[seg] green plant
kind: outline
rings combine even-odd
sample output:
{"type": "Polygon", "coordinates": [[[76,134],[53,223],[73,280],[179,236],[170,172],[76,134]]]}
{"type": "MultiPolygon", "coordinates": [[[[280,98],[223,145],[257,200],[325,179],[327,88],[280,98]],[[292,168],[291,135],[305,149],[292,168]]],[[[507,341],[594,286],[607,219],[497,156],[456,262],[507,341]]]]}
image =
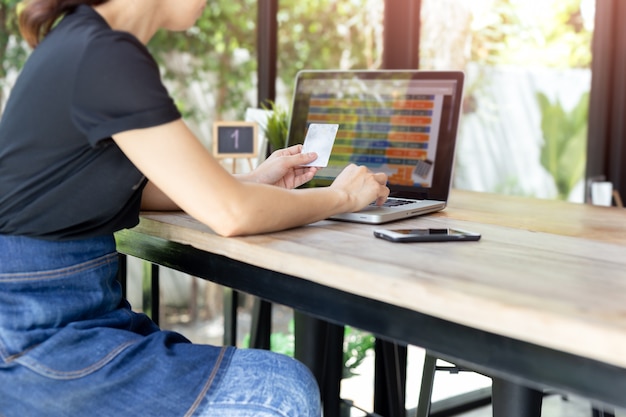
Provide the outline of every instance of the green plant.
{"type": "Polygon", "coordinates": [[[587,119],[589,100],[589,93],[584,93],[577,104],[570,112],[566,112],[558,99],[553,103],[542,93],[536,93],[542,114],[541,125],[544,141],[541,151],[541,163],[553,177],[558,191],[558,198],[567,199],[571,191],[582,178],[584,174],[586,157],[587,119]]]}
{"type": "MultiPolygon", "coordinates": [[[[349,326],[345,326],[344,336],[343,357],[344,369],[343,367],[342,378],[347,378],[358,375],[355,371],[362,363],[370,350],[374,349],[375,338],[373,335],[349,326]]],[[[293,357],[295,351],[294,320],[290,320],[287,332],[275,332],[270,335],[270,349],[275,352],[284,354],[293,357]]],[[[250,347],[250,334],[246,334],[243,339],[241,345],[245,348],[250,347]]]]}
{"type": "Polygon", "coordinates": [[[346,325],[344,336],[344,348],[343,359],[344,365],[342,378],[348,378],[359,374],[354,371],[363,361],[366,357],[368,352],[374,348],[375,338],[373,335],[351,327],[346,325]]]}
{"type": "Polygon", "coordinates": [[[31,51],[27,44],[23,42],[19,33],[17,22],[17,17],[18,9],[24,6],[19,0],[0,0],[0,114],[2,110],[2,105],[6,97],[8,90],[6,90],[7,82],[6,78],[8,74],[20,68],[31,51]]]}
{"type": "MultiPolygon", "coordinates": [[[[294,358],[295,346],[295,326],[293,318],[288,324],[287,332],[275,332],[270,335],[270,347],[271,351],[283,354],[294,358]]],[[[241,344],[243,348],[250,348],[250,333],[247,333],[243,338],[241,344]]]]}
{"type": "Polygon", "coordinates": [[[270,110],[271,112],[268,117],[265,126],[263,127],[264,133],[268,141],[270,148],[270,153],[275,150],[283,148],[286,146],[287,137],[289,125],[289,113],[285,108],[278,106],[274,103],[270,103],[271,107],[270,108],[262,107],[266,110],[270,110]]]}

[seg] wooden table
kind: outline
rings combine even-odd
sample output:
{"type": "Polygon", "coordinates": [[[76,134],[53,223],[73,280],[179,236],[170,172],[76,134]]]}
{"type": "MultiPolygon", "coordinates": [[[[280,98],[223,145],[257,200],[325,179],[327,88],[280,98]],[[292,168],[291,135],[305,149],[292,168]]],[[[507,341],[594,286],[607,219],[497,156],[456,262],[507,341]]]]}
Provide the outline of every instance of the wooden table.
{"type": "Polygon", "coordinates": [[[615,208],[453,190],[449,205],[443,212],[394,223],[386,227],[456,227],[483,233],[480,242],[396,244],[374,238],[372,232],[377,226],[325,221],[292,230],[263,235],[237,238],[223,238],[183,213],[143,213],[138,227],[117,234],[119,251],[223,284],[331,321],[361,328],[381,337],[426,348],[438,356],[495,377],[541,389],[549,387],[584,396],[600,403],[626,409],[626,210],[615,208]]]}

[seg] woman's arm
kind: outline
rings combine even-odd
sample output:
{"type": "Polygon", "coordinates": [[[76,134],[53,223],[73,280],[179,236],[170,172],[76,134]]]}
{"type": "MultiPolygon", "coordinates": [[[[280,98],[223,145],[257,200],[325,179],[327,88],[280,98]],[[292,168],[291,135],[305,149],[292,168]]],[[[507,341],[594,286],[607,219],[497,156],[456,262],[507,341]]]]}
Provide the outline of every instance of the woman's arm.
{"type": "Polygon", "coordinates": [[[149,211],[177,211],[182,209],[175,203],[152,182],[149,180],[144,189],[142,194],[141,209],[149,211]]]}
{"type": "MultiPolygon", "coordinates": [[[[342,173],[331,187],[317,189],[293,190],[262,184],[238,181],[219,164],[196,138],[181,119],[160,126],[123,132],[113,136],[114,140],[131,161],[177,206],[213,229],[216,233],[227,236],[261,233],[291,228],[323,219],[340,212],[357,210],[376,200],[383,201],[389,193],[385,185],[386,178],[385,174],[373,174],[362,167],[351,166],[342,173]]],[[[292,156],[301,159],[303,163],[309,162],[310,157],[302,154],[292,156]]]]}
{"type": "MultiPolygon", "coordinates": [[[[290,189],[295,188],[307,182],[313,178],[318,169],[314,167],[306,167],[298,166],[300,162],[296,163],[301,157],[297,155],[301,153],[302,145],[295,145],[285,149],[277,150],[253,171],[245,174],[236,174],[233,176],[240,181],[244,181],[268,184],[290,189]]],[[[149,181],[143,191],[141,208],[144,210],[167,211],[173,211],[180,210],[180,207],[175,203],[153,183],[149,181]]],[[[314,153],[307,155],[310,159],[305,162],[313,162],[318,156],[314,153]]]]}

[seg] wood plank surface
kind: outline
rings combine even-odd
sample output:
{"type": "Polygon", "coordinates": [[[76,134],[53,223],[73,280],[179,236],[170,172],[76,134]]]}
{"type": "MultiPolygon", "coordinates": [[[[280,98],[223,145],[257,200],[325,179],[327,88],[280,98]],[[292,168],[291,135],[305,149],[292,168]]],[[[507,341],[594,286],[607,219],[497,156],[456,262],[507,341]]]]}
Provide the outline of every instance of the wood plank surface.
{"type": "Polygon", "coordinates": [[[399,244],[376,239],[372,233],[377,226],[325,221],[283,232],[238,238],[222,238],[184,213],[143,213],[136,231],[182,243],[258,266],[302,278],[362,296],[396,305],[483,330],[621,366],[626,367],[626,254],[626,210],[552,201],[503,196],[454,190],[449,205],[443,212],[389,224],[381,227],[454,227],[480,232],[483,238],[478,242],[456,242],[399,244]]]}
{"type": "Polygon", "coordinates": [[[477,222],[508,226],[523,229],[585,238],[607,242],[612,242],[626,245],[626,210],[622,208],[597,206],[585,204],[543,199],[530,199],[523,197],[458,190],[452,190],[449,207],[436,215],[462,220],[469,220],[477,222]]]}

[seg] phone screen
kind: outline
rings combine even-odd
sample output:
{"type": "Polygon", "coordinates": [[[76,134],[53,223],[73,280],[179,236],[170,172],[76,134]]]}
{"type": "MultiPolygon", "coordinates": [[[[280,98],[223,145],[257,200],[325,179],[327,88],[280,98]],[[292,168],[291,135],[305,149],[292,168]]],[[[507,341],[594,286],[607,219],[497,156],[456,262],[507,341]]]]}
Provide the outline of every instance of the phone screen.
{"type": "Polygon", "coordinates": [[[396,242],[411,242],[448,241],[471,240],[475,241],[480,239],[480,234],[463,230],[447,228],[422,228],[418,229],[378,229],[373,231],[376,237],[396,242]]]}

